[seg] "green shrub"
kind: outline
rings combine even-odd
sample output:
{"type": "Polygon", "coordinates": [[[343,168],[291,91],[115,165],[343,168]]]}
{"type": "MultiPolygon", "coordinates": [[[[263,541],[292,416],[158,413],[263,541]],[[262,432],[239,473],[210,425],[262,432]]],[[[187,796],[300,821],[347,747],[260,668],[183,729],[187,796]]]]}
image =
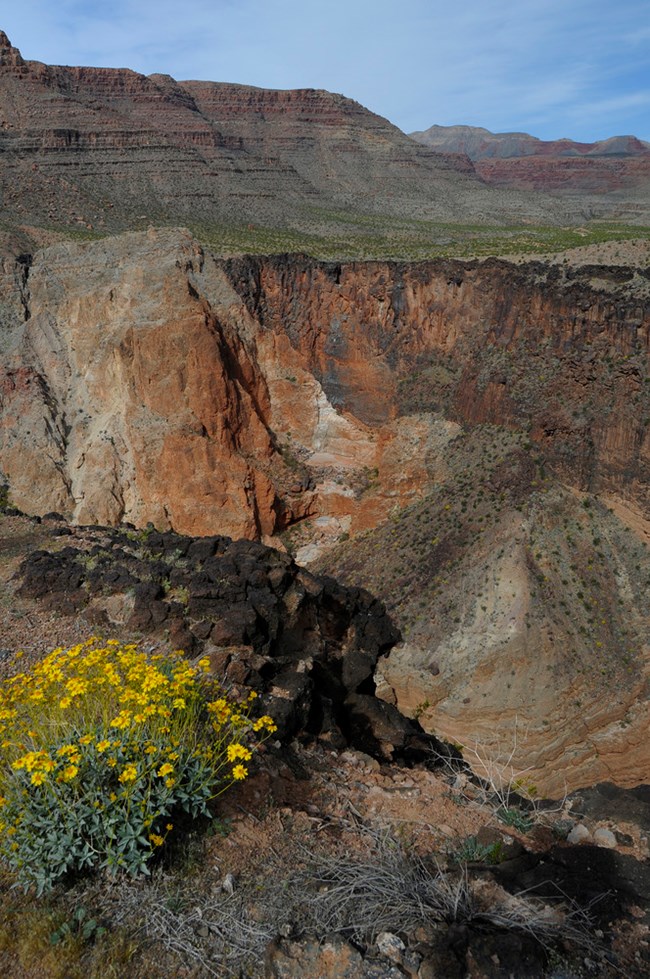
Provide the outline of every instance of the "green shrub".
{"type": "Polygon", "coordinates": [[[208,659],[193,667],[179,654],[149,656],[132,645],[93,639],[67,650],[56,649],[36,666],[5,681],[0,688],[0,854],[24,886],[35,884],[39,895],[64,875],[95,868],[146,875],[150,858],[166,843],[177,817],[194,818],[208,813],[208,801],[247,775],[254,743],[276,729],[268,715],[253,721],[249,715],[254,693],[242,705],[231,701],[208,675],[208,659]]]}
{"type": "Polygon", "coordinates": [[[502,841],[497,841],[490,844],[481,844],[475,836],[468,836],[457,850],[453,851],[452,855],[457,862],[474,862],[485,863],[493,865],[500,863],[503,859],[504,848],[502,841]]]}
{"type": "Polygon", "coordinates": [[[496,813],[497,818],[505,825],[512,827],[523,833],[527,833],[532,828],[534,821],[530,814],[525,812],[518,808],[513,807],[501,806],[496,813]]]}

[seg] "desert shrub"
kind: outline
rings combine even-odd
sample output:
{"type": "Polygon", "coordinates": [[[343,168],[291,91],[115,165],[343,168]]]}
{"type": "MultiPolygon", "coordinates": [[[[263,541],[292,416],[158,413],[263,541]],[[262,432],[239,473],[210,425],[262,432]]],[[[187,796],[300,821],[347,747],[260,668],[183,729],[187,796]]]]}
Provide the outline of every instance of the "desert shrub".
{"type": "Polygon", "coordinates": [[[461,844],[457,849],[452,851],[453,858],[459,863],[468,863],[475,862],[491,864],[498,864],[504,859],[503,855],[504,847],[500,840],[490,844],[481,844],[475,836],[469,836],[463,840],[461,844]]]}
{"type": "Polygon", "coordinates": [[[150,656],[131,645],[93,639],[67,650],[56,649],[29,671],[12,676],[0,686],[0,855],[26,887],[34,883],[39,894],[64,875],[95,868],[148,874],[148,863],[173,832],[175,818],[192,819],[208,813],[208,801],[248,775],[248,764],[256,744],[276,728],[268,715],[253,721],[250,714],[254,693],[242,704],[230,700],[208,674],[208,659],[193,667],[180,653],[150,656]]]}
{"type": "Polygon", "coordinates": [[[513,806],[502,806],[496,810],[496,817],[506,825],[514,828],[523,833],[527,833],[531,829],[534,824],[534,820],[531,814],[513,806]]]}

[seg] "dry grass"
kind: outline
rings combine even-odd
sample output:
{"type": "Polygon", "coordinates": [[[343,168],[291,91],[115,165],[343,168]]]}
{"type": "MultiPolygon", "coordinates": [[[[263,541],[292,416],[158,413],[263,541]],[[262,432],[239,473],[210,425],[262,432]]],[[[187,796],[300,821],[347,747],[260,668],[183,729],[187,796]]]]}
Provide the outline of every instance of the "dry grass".
{"type": "Polygon", "coordinates": [[[315,855],[307,870],[294,879],[292,887],[300,893],[304,923],[316,934],[341,933],[361,944],[371,944],[382,931],[414,933],[419,928],[430,928],[432,923],[467,924],[479,929],[486,928],[526,933],[549,951],[563,942],[593,954],[599,948],[588,913],[567,900],[551,907],[532,892],[525,892],[513,897],[497,887],[492,887],[488,897],[483,886],[475,886],[465,866],[456,871],[443,870],[435,861],[423,858],[392,835],[360,828],[367,838],[370,857],[357,860],[349,854],[338,856],[315,855]]]}

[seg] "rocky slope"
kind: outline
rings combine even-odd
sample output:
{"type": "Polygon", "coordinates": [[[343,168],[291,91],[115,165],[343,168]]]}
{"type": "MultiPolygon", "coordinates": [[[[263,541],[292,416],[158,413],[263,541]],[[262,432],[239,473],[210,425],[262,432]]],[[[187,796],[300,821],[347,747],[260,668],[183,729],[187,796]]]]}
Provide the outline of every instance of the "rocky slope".
{"type": "Polygon", "coordinates": [[[77,523],[152,523],[162,530],[256,538],[292,546],[302,562],[316,559],[386,598],[407,641],[382,670],[383,693],[410,714],[419,709],[428,728],[462,741],[491,739],[498,718],[501,739],[512,739],[515,723],[530,731],[516,762],[554,790],[615,775],[628,785],[645,777],[644,710],[648,646],[647,574],[649,421],[647,260],[630,265],[475,262],[323,264],[300,256],[215,260],[184,231],[153,231],[84,244],[59,244],[30,256],[6,257],[0,286],[3,360],[0,408],[0,461],[13,503],[31,513],[58,510],[77,523]],[[605,705],[604,685],[618,692],[605,705]],[[342,551],[323,558],[338,540],[342,551]]]}
{"type": "Polygon", "coordinates": [[[527,975],[556,979],[559,968],[576,975],[587,960],[592,974],[638,976],[647,974],[648,798],[643,789],[625,791],[607,783],[557,803],[519,808],[520,797],[497,792],[498,784],[471,776],[456,756],[369,693],[369,670],[395,637],[381,605],[357,589],[348,589],[301,569],[290,558],[255,543],[217,538],[194,539],[148,530],[70,527],[53,514],[42,520],[0,512],[0,606],[10,619],[0,618],[0,667],[3,677],[18,667],[7,653],[22,648],[21,670],[51,646],[54,635],[66,646],[98,629],[139,642],[150,653],[181,643],[196,658],[207,653],[216,672],[230,684],[252,686],[279,723],[283,742],[266,743],[248,780],[217,800],[213,832],[186,842],[191,859],[170,851],[164,870],[143,881],[83,879],[38,902],[4,882],[0,892],[0,967],[18,979],[44,979],[57,972],[75,979],[122,969],[135,979],[185,974],[266,976],[345,975],[358,979],[407,973],[420,979],[435,975],[503,979],[524,967],[527,975]],[[51,934],[80,907],[109,929],[103,941],[51,943],[51,934]]]}
{"type": "MultiPolygon", "coordinates": [[[[79,230],[83,233],[146,227],[151,223],[190,223],[209,232],[213,227],[257,225],[335,234],[359,213],[459,221],[488,220],[497,223],[533,215],[540,221],[567,220],[568,211],[556,203],[529,195],[502,194],[485,186],[466,157],[436,153],[417,145],[394,126],[344,96],[310,89],[278,92],[225,83],[179,82],[164,74],[147,77],[125,69],[49,66],[25,59],[0,32],[0,147],[3,157],[0,216],[5,225],[79,230]]],[[[581,221],[584,209],[574,215],[581,221]]]]}

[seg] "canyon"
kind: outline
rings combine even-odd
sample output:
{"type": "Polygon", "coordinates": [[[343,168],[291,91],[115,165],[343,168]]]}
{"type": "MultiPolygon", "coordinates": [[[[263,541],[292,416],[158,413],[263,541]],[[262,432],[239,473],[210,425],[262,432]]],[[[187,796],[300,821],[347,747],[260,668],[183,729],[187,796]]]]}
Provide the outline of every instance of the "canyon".
{"type": "Polygon", "coordinates": [[[0,499],[33,517],[56,511],[73,525],[137,528],[197,536],[226,535],[289,551],[299,563],[381,597],[401,638],[377,663],[373,692],[430,733],[464,745],[475,759],[504,757],[546,794],[610,779],[627,786],[647,781],[648,583],[650,428],[650,247],[646,236],[648,146],[630,137],[591,146],[460,127],[431,127],[424,146],[343,95],[309,89],[282,92],[104,68],[50,66],[28,60],[0,32],[0,499]],[[475,242],[498,227],[500,258],[430,258],[423,261],[359,260],[359,255],[394,255],[411,241],[432,255],[443,243],[475,242]],[[506,253],[515,233],[526,245],[589,236],[601,244],[535,257],[506,253]],[[595,218],[630,222],[624,234],[592,224],[595,218]],[[306,252],[285,252],[297,235],[306,252]],[[317,260],[325,241],[332,261],[317,260]]]}
{"type": "Polygon", "coordinates": [[[216,258],[185,230],[152,229],[86,243],[62,243],[4,260],[1,299],[0,457],[12,504],[28,513],[59,512],[75,524],[153,526],[192,535],[227,534],[290,549],[300,561],[382,596],[403,638],[378,666],[376,692],[430,732],[481,750],[503,751],[516,741],[513,763],[549,794],[607,779],[634,785],[645,772],[648,668],[647,547],[650,541],[648,344],[650,292],[647,248],[640,244],[631,264],[544,262],[323,263],[304,256],[216,258]]]}
{"type": "Polygon", "coordinates": [[[6,974],[35,979],[52,968],[65,975],[229,975],[471,976],[648,974],[648,728],[650,720],[650,146],[630,136],[587,144],[458,126],[407,134],[344,95],[309,88],[281,91],[108,68],[53,66],[26,59],[0,30],[0,676],[29,668],[56,645],[73,646],[97,632],[156,656],[177,648],[194,664],[201,656],[226,693],[272,715],[277,729],[251,762],[250,778],[214,803],[206,833],[174,815],[175,836],[149,879],[71,880],[46,902],[0,887],[0,961],[6,974]],[[432,907],[431,880],[445,900],[432,907]]]}

